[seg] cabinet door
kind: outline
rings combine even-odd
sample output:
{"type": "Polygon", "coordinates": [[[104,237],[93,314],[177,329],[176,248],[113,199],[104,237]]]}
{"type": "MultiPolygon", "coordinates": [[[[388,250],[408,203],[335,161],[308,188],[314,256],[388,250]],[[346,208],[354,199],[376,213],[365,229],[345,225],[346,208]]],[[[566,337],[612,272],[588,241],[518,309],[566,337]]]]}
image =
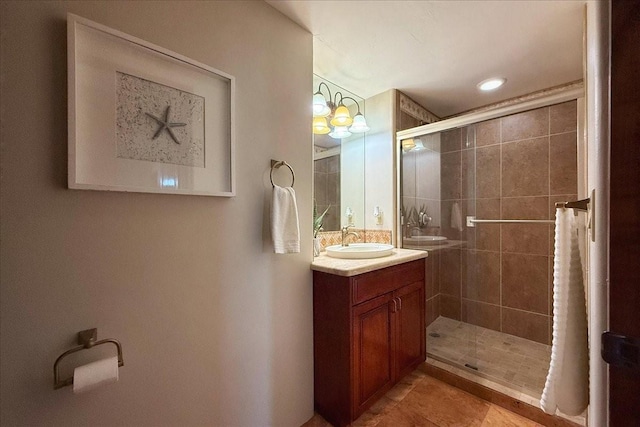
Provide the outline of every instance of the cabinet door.
{"type": "Polygon", "coordinates": [[[409,373],[420,363],[425,360],[426,352],[425,342],[426,338],[425,319],[425,313],[424,282],[417,282],[399,289],[394,292],[394,298],[397,303],[397,310],[395,314],[395,337],[396,353],[395,378],[399,379],[409,373]]]}
{"type": "Polygon", "coordinates": [[[392,307],[395,302],[392,298],[392,292],[353,307],[352,325],[353,331],[353,372],[352,419],[356,418],[389,389],[392,385],[394,361],[392,334],[392,307]]]}

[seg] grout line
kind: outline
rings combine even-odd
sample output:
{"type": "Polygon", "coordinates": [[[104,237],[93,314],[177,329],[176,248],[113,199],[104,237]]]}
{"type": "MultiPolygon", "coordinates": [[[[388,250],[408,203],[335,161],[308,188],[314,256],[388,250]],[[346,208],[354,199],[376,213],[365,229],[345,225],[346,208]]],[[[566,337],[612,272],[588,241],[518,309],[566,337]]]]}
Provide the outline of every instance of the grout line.
{"type": "MultiPolygon", "coordinates": [[[[462,135],[462,130],[461,128],[459,142],[459,147],[461,148],[460,155],[459,185],[459,208],[461,212],[464,212],[462,200],[463,190],[463,161],[462,150],[463,146],[462,135]]],[[[463,275],[462,269],[463,265],[462,261],[462,249],[459,252],[459,284],[458,289],[459,307],[459,316],[462,321],[462,301],[463,275]]],[[[462,231],[457,231],[458,240],[462,240],[462,231]]],[[[465,126],[465,133],[468,133],[468,130],[465,126]]]]}
{"type": "MultiPolygon", "coordinates": [[[[549,131],[549,136],[554,136],[568,134],[573,133],[577,133],[577,129],[576,130],[561,132],[555,133],[551,133],[551,131],[549,131]]],[[[577,127],[577,125],[575,126],[577,127]]]]}
{"type": "MultiPolygon", "coordinates": [[[[503,308],[520,312],[524,313],[537,315],[545,317],[550,317],[550,314],[545,314],[537,312],[531,311],[526,310],[512,307],[508,306],[503,306],[503,308]]],[[[527,339],[529,338],[524,338],[527,339]]]]}
{"type": "MultiPolygon", "coordinates": [[[[506,251],[502,251],[503,253],[508,254],[526,255],[539,256],[544,256],[548,257],[551,255],[547,254],[540,254],[528,252],[520,252],[506,251]]],[[[548,224],[532,224],[535,225],[542,225],[544,226],[548,224]]],[[[508,225],[510,224],[505,224],[508,225]]]]}
{"type": "MultiPolygon", "coordinates": [[[[499,226],[499,261],[500,265],[499,274],[499,296],[500,300],[499,321],[499,327],[500,331],[504,331],[503,318],[503,274],[502,270],[503,262],[502,233],[502,223],[499,226]]],[[[502,190],[503,182],[503,176],[502,172],[503,166],[503,121],[501,117],[499,121],[500,143],[499,182],[500,187],[499,190],[499,209],[500,213],[499,218],[503,220],[502,206],[503,194],[502,190]]]]}

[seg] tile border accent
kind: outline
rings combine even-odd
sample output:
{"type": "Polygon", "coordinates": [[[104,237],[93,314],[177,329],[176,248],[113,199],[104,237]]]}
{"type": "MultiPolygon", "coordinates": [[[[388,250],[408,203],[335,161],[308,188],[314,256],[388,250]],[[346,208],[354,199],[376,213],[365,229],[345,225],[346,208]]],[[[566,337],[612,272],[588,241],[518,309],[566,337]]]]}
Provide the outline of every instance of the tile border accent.
{"type": "Polygon", "coordinates": [[[400,110],[421,121],[427,123],[432,123],[440,120],[440,118],[414,101],[402,92],[398,91],[400,96],[399,95],[400,105],[400,110]]]}
{"type": "MultiPolygon", "coordinates": [[[[382,230],[360,229],[351,229],[359,234],[359,239],[350,238],[350,243],[365,243],[363,242],[392,244],[392,234],[391,230],[382,230]]],[[[322,250],[328,246],[337,245],[341,244],[341,231],[327,231],[325,232],[319,232],[318,236],[320,239],[322,250]]]]}

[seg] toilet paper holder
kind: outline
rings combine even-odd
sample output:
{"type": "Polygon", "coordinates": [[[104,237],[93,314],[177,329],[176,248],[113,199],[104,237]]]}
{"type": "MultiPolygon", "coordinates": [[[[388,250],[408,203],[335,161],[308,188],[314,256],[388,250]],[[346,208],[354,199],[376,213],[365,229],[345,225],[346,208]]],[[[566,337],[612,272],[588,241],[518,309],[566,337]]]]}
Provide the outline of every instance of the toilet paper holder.
{"type": "Polygon", "coordinates": [[[59,375],[59,362],[67,356],[73,353],[100,345],[110,343],[114,344],[117,348],[118,364],[119,368],[124,365],[122,353],[122,347],[119,341],[112,339],[97,340],[97,328],[93,328],[78,332],[77,337],[77,342],[79,346],[69,350],[60,355],[56,360],[53,367],[54,373],[54,390],[56,390],[73,384],[73,377],[70,377],[65,380],[60,380],[59,375]]]}

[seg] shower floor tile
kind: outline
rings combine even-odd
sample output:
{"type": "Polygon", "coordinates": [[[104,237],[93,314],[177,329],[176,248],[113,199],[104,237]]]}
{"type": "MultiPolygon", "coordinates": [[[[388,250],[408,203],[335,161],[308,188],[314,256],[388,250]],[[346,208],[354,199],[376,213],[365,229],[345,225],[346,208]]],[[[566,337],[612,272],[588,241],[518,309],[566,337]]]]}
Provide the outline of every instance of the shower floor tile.
{"type": "Polygon", "coordinates": [[[430,357],[456,366],[535,398],[539,398],[544,387],[550,361],[551,347],[540,343],[440,316],[427,329],[427,352],[430,357]]]}

